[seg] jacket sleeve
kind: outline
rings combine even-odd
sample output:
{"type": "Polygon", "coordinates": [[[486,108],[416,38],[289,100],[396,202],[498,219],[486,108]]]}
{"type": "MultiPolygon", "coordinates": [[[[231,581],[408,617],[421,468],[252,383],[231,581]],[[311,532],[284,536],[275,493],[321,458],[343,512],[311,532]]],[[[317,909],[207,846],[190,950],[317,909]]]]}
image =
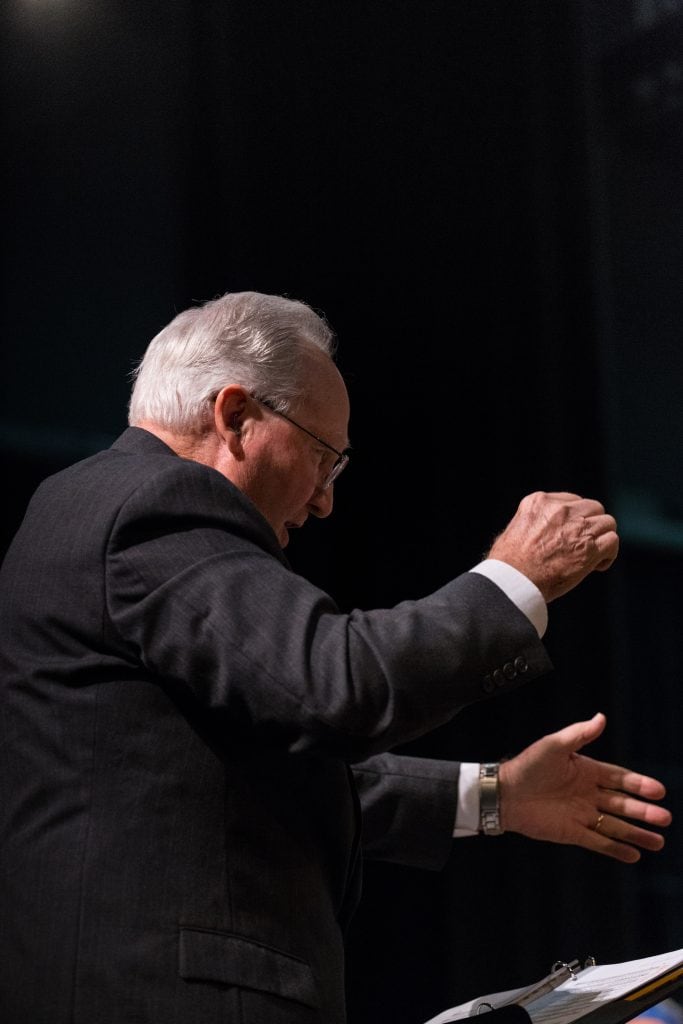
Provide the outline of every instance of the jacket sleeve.
{"type": "Polygon", "coordinates": [[[460,766],[459,762],[398,755],[388,753],[373,757],[355,765],[353,771],[362,809],[362,845],[364,856],[407,866],[435,870],[443,868],[452,849],[460,766]]]}
{"type": "Polygon", "coordinates": [[[445,723],[465,704],[509,690],[551,668],[548,656],[528,620],[493,582],[475,573],[462,574],[431,595],[390,608],[341,614],[329,596],[295,573],[273,550],[272,530],[221,475],[198,464],[170,461],[170,468],[137,487],[124,503],[112,525],[106,555],[106,599],[110,626],[135,662],[170,686],[187,690],[206,707],[223,713],[237,743],[245,735],[293,753],[325,753],[353,762],[391,749],[445,723]]]}

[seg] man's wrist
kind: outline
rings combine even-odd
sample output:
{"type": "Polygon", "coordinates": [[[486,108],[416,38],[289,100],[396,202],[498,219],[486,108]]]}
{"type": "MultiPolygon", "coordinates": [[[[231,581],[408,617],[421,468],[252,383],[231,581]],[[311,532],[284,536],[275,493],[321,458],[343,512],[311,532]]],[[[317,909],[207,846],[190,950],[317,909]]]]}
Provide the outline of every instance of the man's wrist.
{"type": "Polygon", "coordinates": [[[469,570],[485,576],[500,588],[513,603],[525,614],[536,630],[540,638],[544,637],[548,622],[548,616],[547,605],[540,590],[529,578],[508,563],[494,558],[488,558],[469,570]]]}

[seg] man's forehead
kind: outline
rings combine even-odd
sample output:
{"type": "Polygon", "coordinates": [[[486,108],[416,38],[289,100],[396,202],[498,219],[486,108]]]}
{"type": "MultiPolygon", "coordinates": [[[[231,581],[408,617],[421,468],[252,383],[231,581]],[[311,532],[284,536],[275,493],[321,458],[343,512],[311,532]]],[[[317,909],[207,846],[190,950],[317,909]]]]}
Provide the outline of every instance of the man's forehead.
{"type": "Polygon", "coordinates": [[[334,432],[337,436],[337,446],[348,447],[349,441],[347,433],[350,410],[349,396],[343,379],[336,365],[331,358],[318,349],[316,354],[306,359],[309,365],[306,369],[306,386],[304,395],[296,407],[299,413],[314,417],[321,433],[327,428],[328,433],[334,432]]]}

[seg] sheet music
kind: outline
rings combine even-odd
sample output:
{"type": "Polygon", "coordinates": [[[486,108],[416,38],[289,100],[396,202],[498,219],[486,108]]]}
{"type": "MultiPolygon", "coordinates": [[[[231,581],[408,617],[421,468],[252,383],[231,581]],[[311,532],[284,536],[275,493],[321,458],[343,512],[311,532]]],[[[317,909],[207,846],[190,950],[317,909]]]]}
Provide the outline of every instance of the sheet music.
{"type": "Polygon", "coordinates": [[[536,1002],[526,1007],[533,1024],[567,1024],[607,1003],[623,997],[649,982],[683,964],[683,949],[674,952],[619,964],[589,967],[572,979],[563,983],[553,993],[542,997],[536,1002]]]}
{"type": "Polygon", "coordinates": [[[484,1015],[487,1005],[494,1010],[512,1001],[527,990],[527,985],[526,987],[491,994],[471,1000],[442,1012],[424,1024],[443,1024],[469,1017],[484,1015]]]}
{"type": "MultiPolygon", "coordinates": [[[[524,1006],[533,1024],[568,1024],[605,1004],[623,997],[678,968],[683,969],[683,949],[676,951],[617,964],[588,967],[562,983],[553,991],[524,1006]]],[[[495,1009],[505,1005],[529,990],[530,986],[524,988],[482,996],[446,1010],[424,1024],[445,1024],[475,1015],[484,1018],[487,1007],[495,1009]]]]}

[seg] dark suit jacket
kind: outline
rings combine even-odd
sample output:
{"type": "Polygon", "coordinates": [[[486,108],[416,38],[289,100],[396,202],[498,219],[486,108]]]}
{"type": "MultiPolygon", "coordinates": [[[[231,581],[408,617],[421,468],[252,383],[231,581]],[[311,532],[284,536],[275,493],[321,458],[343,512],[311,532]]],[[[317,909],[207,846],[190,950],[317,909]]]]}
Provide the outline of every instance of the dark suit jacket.
{"type": "Polygon", "coordinates": [[[6,1024],[179,1024],[344,1022],[342,930],[357,900],[359,879],[359,803],[349,766],[357,763],[357,783],[365,801],[367,846],[371,853],[429,867],[440,866],[450,846],[458,765],[395,757],[385,752],[449,720],[461,706],[517,684],[551,667],[530,623],[489,580],[466,573],[431,596],[386,610],[340,614],[330,598],[290,569],[269,526],[242,493],[211,468],[179,458],[149,432],[129,428],[112,448],[46,480],[37,491],[0,573],[0,1008],[6,1024]]]}

